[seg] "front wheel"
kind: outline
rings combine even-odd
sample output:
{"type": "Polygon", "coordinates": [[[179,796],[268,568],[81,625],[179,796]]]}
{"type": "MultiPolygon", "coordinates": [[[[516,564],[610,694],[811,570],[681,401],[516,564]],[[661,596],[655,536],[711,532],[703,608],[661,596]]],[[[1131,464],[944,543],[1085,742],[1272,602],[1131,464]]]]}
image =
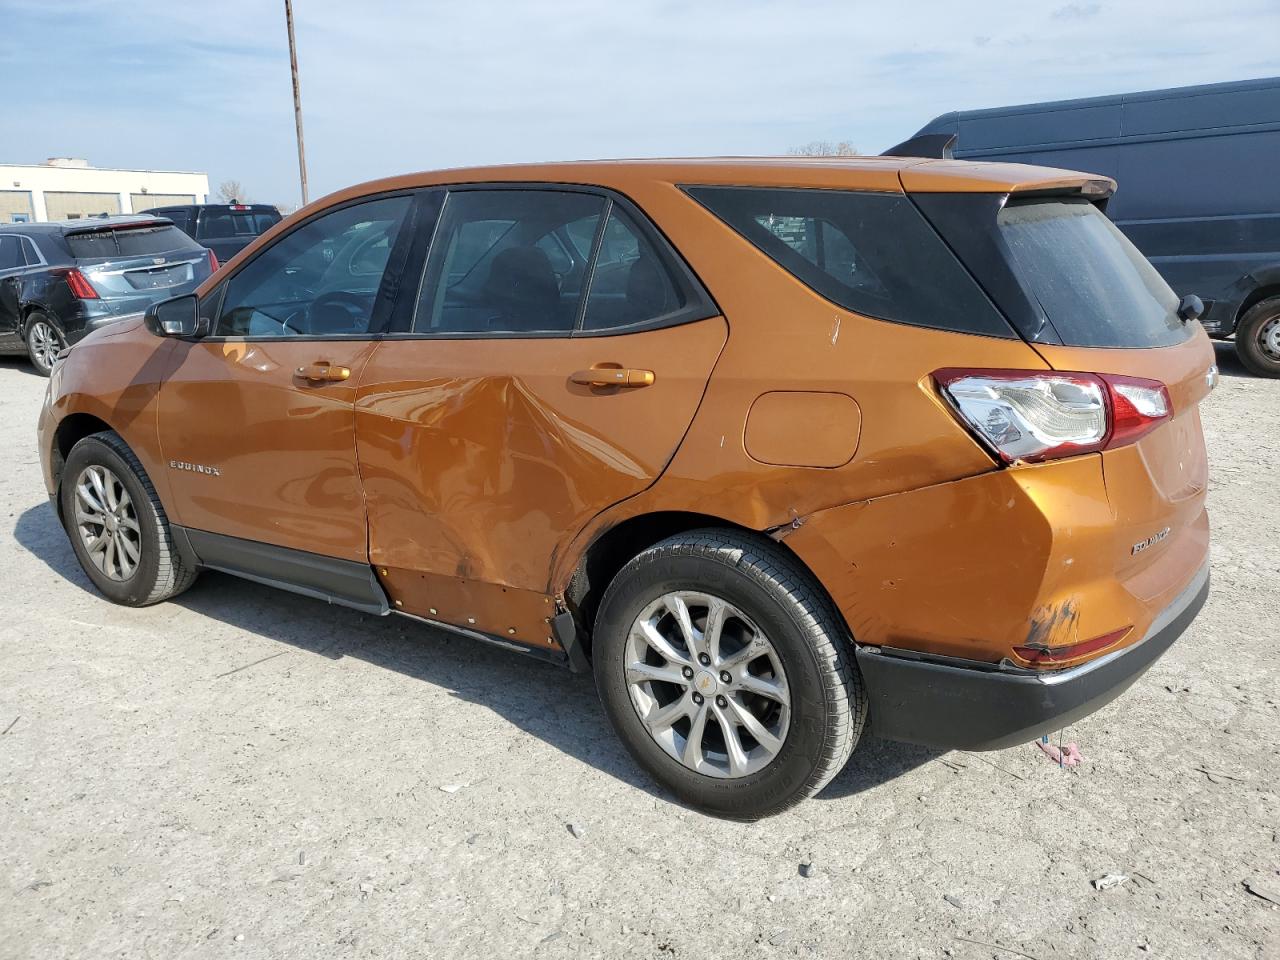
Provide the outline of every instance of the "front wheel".
{"type": "Polygon", "coordinates": [[[26,324],[25,337],[29,359],[37,372],[42,376],[49,376],[60,352],[65,348],[66,343],[45,313],[37,311],[31,314],[26,324]]]}
{"type": "Polygon", "coordinates": [[[1236,351],[1242,363],[1250,372],[1263,377],[1280,377],[1280,297],[1272,297],[1251,307],[1241,319],[1236,332],[1236,351]]]}
{"type": "Polygon", "coordinates": [[[165,511],[141,463],[117,433],[105,432],[83,438],[75,444],[65,460],[59,494],[62,519],[74,551],[84,571],[103,594],[115,603],[130,606],[144,606],[165,600],[185,590],[194,580],[197,572],[185,564],[174,545],[165,511]]]}
{"type": "Polygon", "coordinates": [[[814,579],[784,549],[761,537],[729,531],[705,530],[675,536],[641,553],[623,568],[605,593],[594,628],[593,667],[600,696],[618,735],[641,766],[682,800],[714,814],[750,821],[778,813],[822,789],[843,767],[860,736],[866,714],[866,698],[844,624],[814,579]]]}

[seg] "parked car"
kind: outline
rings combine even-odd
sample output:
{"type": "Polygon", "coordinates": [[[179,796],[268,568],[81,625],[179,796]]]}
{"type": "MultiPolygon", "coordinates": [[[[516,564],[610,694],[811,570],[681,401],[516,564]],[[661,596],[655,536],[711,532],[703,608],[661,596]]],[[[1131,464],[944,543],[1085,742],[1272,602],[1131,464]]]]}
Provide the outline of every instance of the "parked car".
{"type": "Polygon", "coordinates": [[[0,225],[0,354],[26,353],[38,373],[48,376],[58,352],[91,332],[128,315],[140,315],[151,303],[193,290],[213,272],[212,255],[173,226],[168,220],[151,216],[109,216],[45,223],[0,225]]]}
{"type": "Polygon", "coordinates": [[[1120,184],[1106,211],[1179,293],[1200,295],[1207,308],[1201,321],[1212,338],[1233,338],[1241,363],[1258,376],[1280,377],[1280,179],[1275,174],[1275,159],[1280,150],[1280,77],[1111,96],[950,113],[934,119],[916,135],[937,140],[955,136],[953,156],[1069,167],[1109,176],[1120,184]]]}
{"type": "Polygon", "coordinates": [[[964,749],[1005,748],[1076,721],[1119,695],[1186,629],[1208,594],[1207,466],[1198,408],[1217,376],[1210,341],[1155,271],[1097,208],[1114,184],[1090,175],[1023,166],[869,159],[592,162],[418,174],[352,188],[303,209],[191,294],[154,306],[145,320],[77,344],[57,366],[38,428],[44,477],[83,569],[108,599],[137,607],[177,595],[207,567],[377,614],[398,613],[593,674],[611,723],[640,764],[682,799],[719,814],[749,819],[775,813],[822,788],[842,766],[868,723],[883,737],[964,749]]]}
{"type": "Polygon", "coordinates": [[[273,205],[232,203],[228,204],[200,204],[167,206],[155,208],[147,212],[170,219],[184,232],[201,244],[213,250],[220,263],[226,263],[257,237],[282,220],[281,215],[273,205]]]}

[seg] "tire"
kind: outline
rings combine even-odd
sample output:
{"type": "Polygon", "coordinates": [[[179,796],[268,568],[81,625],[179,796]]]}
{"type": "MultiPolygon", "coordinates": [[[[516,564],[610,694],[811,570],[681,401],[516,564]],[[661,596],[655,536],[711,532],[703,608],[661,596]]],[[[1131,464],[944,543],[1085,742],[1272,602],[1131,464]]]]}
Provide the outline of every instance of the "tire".
{"type": "Polygon", "coordinates": [[[635,556],[613,579],[603,597],[594,628],[593,665],[598,691],[612,724],[632,756],[657,781],[683,801],[714,815],[751,821],[781,812],[821,790],[844,766],[863,730],[868,703],[847,630],[824,591],[789,553],[764,537],[710,528],[674,536],[635,556]],[[708,626],[713,609],[722,609],[718,658],[711,659],[708,626]],[[731,750],[725,718],[742,752],[731,750]],[[666,718],[683,710],[690,714],[665,726],[666,718]],[[681,627],[680,605],[687,610],[689,627],[681,627]],[[755,718],[754,728],[743,721],[747,711],[755,718]],[[708,654],[709,664],[698,661],[698,650],[708,654]]]}
{"type": "Polygon", "coordinates": [[[46,377],[50,376],[57,354],[66,347],[65,339],[46,314],[40,311],[32,311],[26,322],[24,336],[28,356],[37,373],[46,377]]]}
{"type": "Polygon", "coordinates": [[[76,443],[65,460],[58,498],[64,526],[82,568],[102,594],[116,604],[138,607],[154,604],[182,593],[194,582],[198,571],[186,565],[175,547],[165,511],[142,465],[120,436],[112,431],[87,436],[76,443]],[[101,551],[90,551],[90,540],[106,544],[101,551]],[[91,518],[100,517],[104,522],[95,524],[91,518]]]}
{"type": "Polygon", "coordinates": [[[1235,342],[1236,352],[1243,365],[1252,373],[1261,377],[1280,378],[1280,297],[1273,297],[1257,303],[1245,313],[1237,328],[1235,342]]]}

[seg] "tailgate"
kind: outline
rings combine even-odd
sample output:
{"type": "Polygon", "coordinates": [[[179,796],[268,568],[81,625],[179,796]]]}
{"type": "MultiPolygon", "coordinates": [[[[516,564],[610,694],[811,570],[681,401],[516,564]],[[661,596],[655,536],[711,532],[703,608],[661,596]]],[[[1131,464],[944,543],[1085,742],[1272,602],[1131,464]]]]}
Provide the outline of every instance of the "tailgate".
{"type": "Polygon", "coordinates": [[[1054,369],[1126,375],[1160,381],[1167,386],[1172,404],[1172,418],[1135,443],[1105,451],[1101,456],[1108,499],[1115,517],[1114,561],[1117,576],[1137,599],[1157,608],[1173,598],[1205,560],[1208,532],[1204,503],[1209,472],[1199,410],[1216,377],[1212,344],[1200,329],[1190,339],[1176,346],[1140,349],[1090,348],[1036,345],[1037,350],[1054,369]]]}

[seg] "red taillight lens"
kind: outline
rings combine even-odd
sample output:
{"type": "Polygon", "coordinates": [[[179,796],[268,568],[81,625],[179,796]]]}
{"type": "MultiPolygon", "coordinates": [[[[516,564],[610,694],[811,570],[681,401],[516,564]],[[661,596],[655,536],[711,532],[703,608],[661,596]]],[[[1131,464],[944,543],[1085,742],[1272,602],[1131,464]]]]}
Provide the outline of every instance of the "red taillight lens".
{"type": "Polygon", "coordinates": [[[219,269],[220,265],[215,253],[212,249],[207,249],[207,251],[211,272],[215,272],[219,269]]]}
{"type": "Polygon", "coordinates": [[[67,283],[74,297],[84,300],[93,299],[98,299],[98,293],[89,281],[79,269],[73,268],[66,273],[67,283]]]}
{"type": "Polygon", "coordinates": [[[1133,442],[1171,416],[1170,396],[1162,383],[1130,377],[1071,372],[948,368],[934,372],[933,378],[959,418],[984,445],[1007,464],[1017,461],[1038,462],[1098,451],[1133,442]]]}
{"type": "Polygon", "coordinates": [[[1034,665],[1047,665],[1071,661],[1091,653],[1100,651],[1116,644],[1128,634],[1132,627],[1127,626],[1092,639],[1073,644],[1056,647],[1041,647],[1017,646],[1012,649],[1022,660],[1034,665]]]}
{"type": "Polygon", "coordinates": [[[1166,386],[1158,381],[1115,375],[1102,375],[1101,379],[1109,386],[1111,406],[1111,436],[1106,446],[1113,447],[1134,442],[1171,416],[1172,404],[1166,386]]]}

